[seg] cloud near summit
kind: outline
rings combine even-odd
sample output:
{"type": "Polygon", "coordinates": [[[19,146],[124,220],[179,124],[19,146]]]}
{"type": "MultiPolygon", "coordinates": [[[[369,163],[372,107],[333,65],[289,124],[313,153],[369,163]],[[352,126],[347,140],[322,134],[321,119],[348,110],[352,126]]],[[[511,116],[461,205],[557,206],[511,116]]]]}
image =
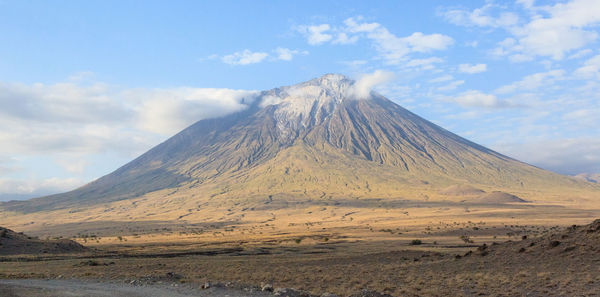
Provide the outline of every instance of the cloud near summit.
{"type": "Polygon", "coordinates": [[[354,97],[356,99],[368,99],[372,90],[376,87],[384,84],[388,82],[394,78],[394,73],[389,71],[377,70],[374,72],[369,74],[365,74],[359,77],[349,90],[349,95],[354,97]]]}

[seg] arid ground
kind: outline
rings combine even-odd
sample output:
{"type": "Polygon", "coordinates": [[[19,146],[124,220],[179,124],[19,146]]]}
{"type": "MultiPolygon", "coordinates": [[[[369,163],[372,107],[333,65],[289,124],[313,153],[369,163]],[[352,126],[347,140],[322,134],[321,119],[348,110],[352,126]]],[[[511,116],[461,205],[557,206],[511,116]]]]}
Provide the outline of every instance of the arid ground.
{"type": "Polygon", "coordinates": [[[259,287],[268,283],[274,287],[293,288],[320,295],[326,292],[346,296],[368,289],[396,296],[513,296],[517,295],[544,296],[599,295],[600,289],[600,222],[588,226],[598,215],[597,210],[580,210],[558,206],[515,203],[470,205],[460,207],[423,202],[415,206],[405,201],[402,208],[388,201],[381,208],[345,211],[343,203],[297,210],[275,209],[263,217],[258,216],[250,223],[136,222],[98,222],[57,225],[50,229],[28,230],[30,234],[41,238],[62,236],[74,240],[92,249],[84,253],[58,254],[46,253],[22,255],[5,255],[0,258],[0,277],[6,279],[24,278],[83,279],[145,285],[165,283],[200,287],[207,282],[240,287],[259,287]],[[460,219],[446,214],[460,212],[460,219]],[[575,224],[581,227],[568,227],[575,224]]]}

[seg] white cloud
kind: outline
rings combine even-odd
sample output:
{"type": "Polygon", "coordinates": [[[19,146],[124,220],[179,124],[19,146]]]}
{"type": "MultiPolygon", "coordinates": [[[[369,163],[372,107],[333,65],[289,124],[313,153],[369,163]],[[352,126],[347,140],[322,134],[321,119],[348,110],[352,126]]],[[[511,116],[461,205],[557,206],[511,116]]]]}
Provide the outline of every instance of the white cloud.
{"type": "Polygon", "coordinates": [[[407,67],[412,67],[419,68],[423,70],[428,70],[433,69],[435,68],[434,64],[438,63],[442,63],[444,60],[440,58],[436,57],[429,57],[431,58],[419,59],[413,59],[408,61],[403,65],[407,67]]]}
{"type": "Polygon", "coordinates": [[[393,73],[388,71],[376,70],[374,73],[368,74],[363,75],[355,82],[350,90],[350,95],[355,97],[357,99],[366,99],[370,97],[370,94],[374,87],[381,85],[393,79],[394,75],[393,73]]]}
{"type": "Polygon", "coordinates": [[[232,54],[223,56],[222,61],[227,64],[234,65],[246,65],[253,64],[261,62],[268,57],[268,53],[262,52],[253,52],[247,49],[240,52],[236,52],[232,54]]]}
{"type": "Polygon", "coordinates": [[[266,96],[264,96],[261,98],[260,107],[264,107],[263,108],[270,105],[276,105],[282,102],[283,99],[280,97],[268,95],[266,96]]]}
{"type": "Polygon", "coordinates": [[[565,174],[594,173],[600,172],[600,139],[596,137],[581,137],[579,138],[573,138],[554,140],[542,140],[523,143],[517,143],[494,145],[492,148],[502,153],[542,168],[565,174]]]}
{"type": "Polygon", "coordinates": [[[474,74],[483,72],[487,71],[487,65],[485,64],[460,64],[458,70],[458,71],[463,73],[474,74]]]}
{"type": "Polygon", "coordinates": [[[470,47],[474,47],[474,48],[478,47],[479,43],[479,42],[475,40],[475,41],[466,42],[465,45],[470,47]]]}
{"type": "Polygon", "coordinates": [[[147,98],[137,109],[137,123],[140,128],[146,131],[167,135],[173,134],[197,121],[202,119],[221,116],[241,110],[248,106],[240,101],[243,97],[247,99],[253,96],[256,92],[241,90],[200,88],[176,88],[174,89],[165,89],[133,90],[126,92],[126,96],[132,98],[147,98]]]}
{"type": "Polygon", "coordinates": [[[377,23],[371,23],[359,22],[362,18],[349,18],[344,22],[348,31],[354,33],[364,33],[368,39],[372,40],[381,57],[390,64],[398,64],[402,61],[406,60],[407,55],[413,52],[429,52],[435,50],[443,50],[453,44],[453,39],[447,36],[439,34],[424,35],[422,32],[416,32],[409,36],[401,38],[393,34],[386,28],[377,23]]]}
{"type": "Polygon", "coordinates": [[[495,7],[495,5],[488,3],[482,7],[469,11],[461,9],[449,9],[439,12],[448,22],[458,25],[465,26],[494,27],[502,27],[514,25],[519,22],[518,16],[513,13],[504,12],[495,17],[490,14],[495,7]]]}
{"type": "Polygon", "coordinates": [[[588,78],[595,78],[600,79],[600,55],[598,55],[591,58],[584,62],[583,66],[582,66],[575,70],[574,74],[579,77],[588,78]]]}
{"type": "Polygon", "coordinates": [[[516,2],[523,6],[525,8],[529,8],[533,7],[535,0],[516,0],[516,2]]]}
{"type": "Polygon", "coordinates": [[[532,74],[525,77],[521,80],[508,85],[503,86],[497,89],[496,92],[501,94],[514,92],[520,90],[524,90],[529,91],[534,90],[542,86],[546,86],[551,85],[557,81],[564,79],[565,71],[563,70],[554,70],[546,72],[532,74]]]}
{"type": "Polygon", "coordinates": [[[240,99],[245,98],[251,102],[254,91],[221,89],[183,88],[161,89],[125,89],[100,83],[88,84],[58,83],[53,85],[35,84],[0,84],[0,126],[11,129],[0,129],[0,154],[12,155],[17,154],[44,154],[65,152],[78,153],[97,153],[109,150],[131,153],[146,149],[158,139],[147,132],[170,135],[203,118],[219,116],[245,108],[240,99]]]}
{"type": "Polygon", "coordinates": [[[401,39],[404,41],[406,41],[411,48],[412,51],[419,52],[429,52],[433,50],[443,50],[447,48],[454,43],[453,39],[448,36],[440,34],[432,34],[426,35],[420,32],[416,32],[411,35],[401,39]]]}
{"type": "Polygon", "coordinates": [[[472,11],[457,9],[447,10],[441,13],[449,22],[459,25],[498,28],[502,28],[512,35],[511,42],[501,42],[494,53],[508,56],[513,62],[529,61],[538,56],[550,57],[555,60],[562,60],[567,53],[581,48],[598,39],[598,33],[589,27],[596,26],[600,23],[600,6],[597,0],[573,0],[571,1],[558,3],[546,6],[533,6],[533,1],[522,1],[523,7],[529,12],[529,20],[522,22],[512,13],[503,12],[496,16],[492,15],[493,10],[502,8],[489,3],[482,7],[472,11]]]}
{"type": "Polygon", "coordinates": [[[321,44],[330,41],[335,44],[349,44],[357,42],[360,37],[365,37],[373,42],[373,45],[379,53],[379,58],[383,59],[389,64],[398,64],[408,59],[407,56],[411,53],[427,53],[436,50],[443,50],[452,45],[454,41],[451,37],[440,34],[424,34],[420,32],[416,32],[406,37],[399,37],[390,32],[387,28],[378,23],[372,23],[362,22],[362,17],[356,17],[345,19],[344,26],[337,28],[333,28],[328,24],[324,24],[317,26],[300,26],[297,30],[305,35],[309,44],[314,45],[321,44]],[[336,39],[332,38],[336,35],[336,39]]]}
{"type": "Polygon", "coordinates": [[[469,90],[454,97],[449,98],[449,100],[457,103],[462,106],[467,107],[472,107],[495,108],[502,108],[510,106],[506,102],[499,100],[495,95],[491,94],[487,94],[477,90],[469,90]]]}
{"type": "Polygon", "coordinates": [[[338,34],[336,39],[332,42],[335,44],[352,44],[357,42],[359,37],[355,35],[356,36],[353,36],[349,37],[347,33],[343,32],[342,32],[338,34]]]}
{"type": "Polygon", "coordinates": [[[583,49],[569,56],[568,59],[576,59],[581,58],[590,54],[594,52],[590,49],[583,49]]]}
{"type": "Polygon", "coordinates": [[[580,126],[586,126],[590,127],[597,128],[600,123],[600,108],[583,108],[579,109],[566,113],[563,117],[563,119],[568,121],[575,122],[580,126]]]}
{"type": "Polygon", "coordinates": [[[42,195],[46,195],[55,193],[68,191],[83,185],[86,182],[75,178],[59,178],[37,179],[32,179],[24,180],[0,178],[0,194],[4,194],[3,196],[11,196],[5,194],[21,195],[29,195],[33,197],[42,195]]]}
{"type": "Polygon", "coordinates": [[[430,83],[437,83],[449,81],[453,79],[453,76],[451,75],[445,75],[429,80],[430,83]]]}
{"type": "Polygon", "coordinates": [[[29,85],[14,83],[0,83],[0,113],[6,118],[16,117],[36,121],[53,122],[57,121],[79,123],[88,123],[114,121],[128,115],[126,110],[122,109],[119,103],[111,100],[112,90],[106,85],[101,83],[85,84],[78,84],[71,82],[50,85],[36,84],[29,85]]]}
{"type": "Polygon", "coordinates": [[[309,44],[314,45],[318,45],[326,42],[332,40],[333,36],[327,32],[331,30],[331,26],[328,24],[320,24],[322,25],[303,26],[297,27],[298,31],[305,35],[309,44]]]}
{"type": "Polygon", "coordinates": [[[273,55],[265,52],[253,52],[247,49],[240,52],[236,52],[232,54],[223,56],[220,61],[230,65],[246,65],[259,63],[265,61],[268,57],[270,61],[290,61],[297,55],[308,55],[308,51],[295,49],[291,49],[282,47],[277,47],[272,51],[273,55]]]}
{"type": "Polygon", "coordinates": [[[464,80],[457,80],[448,84],[437,88],[438,91],[447,91],[454,90],[459,86],[463,84],[464,84],[464,80]]]}
{"type": "Polygon", "coordinates": [[[276,54],[276,59],[286,61],[291,61],[295,55],[306,55],[309,53],[306,51],[294,50],[286,48],[280,47],[279,47],[274,50],[276,54]]]}
{"type": "Polygon", "coordinates": [[[60,158],[55,161],[68,172],[74,174],[83,174],[85,169],[89,164],[88,160],[85,159],[85,156],[80,156],[72,155],[67,158],[60,158]]]}
{"type": "Polygon", "coordinates": [[[368,62],[365,60],[352,60],[350,61],[344,61],[340,62],[340,63],[345,65],[349,67],[355,68],[360,67],[367,64],[368,62]]]}

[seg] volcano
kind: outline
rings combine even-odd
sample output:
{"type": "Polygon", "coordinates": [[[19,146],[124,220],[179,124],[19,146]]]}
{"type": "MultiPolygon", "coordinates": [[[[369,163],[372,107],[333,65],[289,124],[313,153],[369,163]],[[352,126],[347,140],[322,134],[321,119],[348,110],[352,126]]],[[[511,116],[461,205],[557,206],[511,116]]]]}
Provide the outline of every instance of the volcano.
{"type": "Polygon", "coordinates": [[[184,200],[244,201],[251,205],[252,201],[277,200],[349,198],[399,198],[418,199],[426,192],[435,192],[453,185],[468,185],[491,190],[517,191],[571,187],[593,187],[590,184],[537,168],[506,156],[458,136],[416,115],[375,92],[363,93],[354,81],[340,74],[329,74],[300,84],[264,91],[252,98],[244,98],[247,108],[243,111],[218,118],[199,121],[115,171],[71,192],[24,201],[7,202],[1,206],[7,211],[30,212],[96,205],[148,196],[168,198],[174,195],[184,200]]]}

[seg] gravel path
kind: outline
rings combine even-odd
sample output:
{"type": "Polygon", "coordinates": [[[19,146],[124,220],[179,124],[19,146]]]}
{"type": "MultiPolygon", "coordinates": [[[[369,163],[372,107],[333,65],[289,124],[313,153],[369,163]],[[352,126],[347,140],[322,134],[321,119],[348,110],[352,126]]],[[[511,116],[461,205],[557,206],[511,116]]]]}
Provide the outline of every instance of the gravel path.
{"type": "Polygon", "coordinates": [[[0,296],[7,297],[63,297],[67,296],[104,297],[189,297],[261,297],[274,296],[268,293],[260,291],[250,291],[220,287],[212,287],[208,289],[200,289],[187,286],[177,286],[170,284],[139,285],[83,280],[59,280],[53,279],[49,280],[33,279],[0,279],[0,296]]]}

